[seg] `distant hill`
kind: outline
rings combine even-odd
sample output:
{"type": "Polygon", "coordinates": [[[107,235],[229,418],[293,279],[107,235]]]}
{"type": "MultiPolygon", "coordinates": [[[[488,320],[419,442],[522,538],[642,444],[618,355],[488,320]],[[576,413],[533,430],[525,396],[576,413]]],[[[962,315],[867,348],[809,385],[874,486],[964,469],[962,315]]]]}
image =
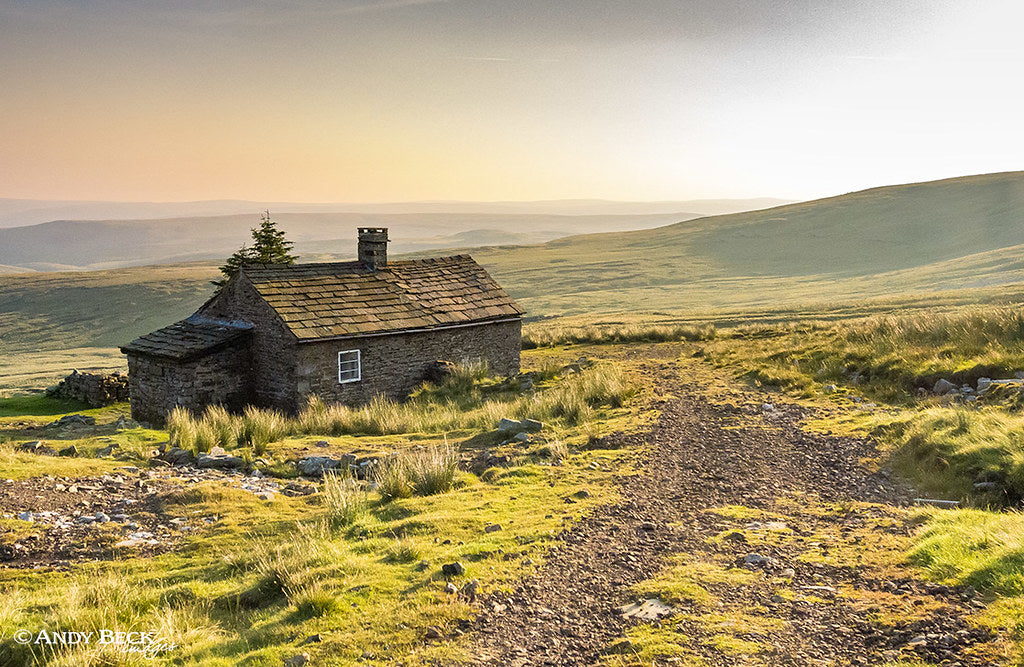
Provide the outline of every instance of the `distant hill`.
{"type": "Polygon", "coordinates": [[[790,201],[771,198],[638,202],[584,199],[562,200],[478,202],[464,201],[434,201],[379,203],[308,203],[231,200],[219,200],[184,202],[138,202],[60,201],[0,198],[0,228],[31,225],[58,220],[130,220],[210,217],[243,214],[253,215],[265,209],[275,213],[355,213],[381,215],[428,213],[467,214],[588,215],[645,215],[690,212],[697,216],[722,214],[780,205],[790,201]]]}
{"type": "Polygon", "coordinates": [[[757,211],[702,218],[648,230],[571,237],[533,246],[477,249],[473,253],[537,312],[586,312],[637,308],[695,308],[874,295],[913,289],[924,290],[993,284],[1021,279],[1019,245],[1024,244],[1024,172],[1009,172],[879,188],[757,211]]]}
{"type": "MultiPolygon", "coordinates": [[[[647,311],[697,312],[717,308],[765,308],[990,286],[1024,281],[1024,171],[878,188],[815,201],[738,214],[701,218],[638,231],[580,235],[532,245],[504,245],[506,236],[528,233],[522,229],[486,225],[471,234],[447,228],[438,233],[465,246],[481,241],[492,245],[467,249],[527,308],[529,317],[647,311]]],[[[0,353],[87,346],[110,347],[188,314],[210,294],[209,280],[217,275],[213,263],[195,263],[183,266],[162,266],[73,273],[42,273],[0,277],[0,353]]],[[[351,250],[337,252],[324,242],[306,257],[323,260],[352,257],[351,250]]]]}

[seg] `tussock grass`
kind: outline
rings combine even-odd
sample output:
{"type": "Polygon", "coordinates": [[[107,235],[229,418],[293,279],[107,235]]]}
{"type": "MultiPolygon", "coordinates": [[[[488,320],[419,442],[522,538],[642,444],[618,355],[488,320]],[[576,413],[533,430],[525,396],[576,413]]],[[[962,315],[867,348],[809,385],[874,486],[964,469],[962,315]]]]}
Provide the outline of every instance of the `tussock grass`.
{"type": "Polygon", "coordinates": [[[370,507],[369,495],[357,480],[346,474],[339,474],[329,471],[325,471],[322,496],[327,512],[328,520],[335,526],[351,526],[367,515],[370,507]]]}
{"type": "Polygon", "coordinates": [[[446,444],[443,448],[430,448],[395,454],[377,462],[371,473],[382,499],[386,501],[410,497],[414,494],[424,496],[433,495],[450,491],[454,486],[459,460],[457,452],[446,444]]]}
{"type": "Polygon", "coordinates": [[[979,590],[1007,597],[1024,597],[1024,514],[1017,512],[996,513],[982,510],[959,510],[930,512],[928,522],[911,554],[911,558],[935,578],[953,583],[970,585],[979,590]]]}
{"type": "Polygon", "coordinates": [[[880,315],[839,323],[808,321],[786,324],[741,327],[732,331],[722,343],[708,347],[707,354],[715,363],[744,365],[747,379],[757,383],[801,391],[812,391],[823,383],[852,386],[888,402],[906,403],[912,401],[918,388],[929,389],[941,377],[957,383],[975,383],[979,377],[1005,378],[1024,368],[1024,311],[1018,308],[989,306],[964,308],[953,312],[923,312],[895,315],[880,315]]]}
{"type": "MultiPolygon", "coordinates": [[[[219,407],[210,408],[199,417],[177,407],[168,417],[167,426],[172,445],[195,451],[205,451],[215,444],[228,448],[239,445],[251,445],[255,455],[262,455],[268,443],[292,435],[306,434],[327,435],[385,435],[415,433],[440,433],[464,430],[491,430],[502,417],[529,418],[572,426],[583,424],[592,418],[595,409],[603,406],[618,408],[635,395],[636,391],[619,368],[608,364],[600,364],[558,377],[550,385],[531,392],[521,392],[518,383],[488,376],[486,365],[472,364],[458,367],[455,373],[440,385],[425,384],[407,400],[401,402],[378,396],[362,407],[328,404],[314,396],[296,417],[287,417],[278,412],[249,407],[242,415],[232,415],[219,407]]],[[[541,370],[537,377],[556,375],[551,368],[541,370]]]]}
{"type": "Polygon", "coordinates": [[[878,428],[877,433],[883,434],[896,444],[895,455],[902,469],[915,469],[932,478],[929,490],[945,491],[948,495],[963,497],[974,493],[973,483],[983,481],[997,483],[995,494],[979,494],[985,502],[1000,505],[1017,504],[1024,496],[1024,415],[1008,413],[997,408],[975,409],[963,407],[937,407],[909,413],[878,428]]]}
{"type": "Polygon", "coordinates": [[[605,344],[644,343],[678,341],[703,341],[715,339],[717,333],[716,328],[711,324],[695,325],[680,324],[672,325],[642,324],[586,325],[575,326],[553,325],[549,324],[530,325],[524,330],[522,344],[524,349],[530,349],[571,344],[605,344]]]}

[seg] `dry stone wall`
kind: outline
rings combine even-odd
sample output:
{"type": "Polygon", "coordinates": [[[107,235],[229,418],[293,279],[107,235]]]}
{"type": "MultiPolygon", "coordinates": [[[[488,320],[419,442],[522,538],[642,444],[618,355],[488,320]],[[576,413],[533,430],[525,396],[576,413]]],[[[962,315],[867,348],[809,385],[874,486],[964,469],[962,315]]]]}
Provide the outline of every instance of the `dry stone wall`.
{"type": "Polygon", "coordinates": [[[50,388],[46,393],[52,397],[70,399],[83,402],[93,407],[100,407],[129,400],[129,383],[128,376],[122,373],[110,374],[102,374],[80,373],[75,370],[54,387],[50,388]]]}

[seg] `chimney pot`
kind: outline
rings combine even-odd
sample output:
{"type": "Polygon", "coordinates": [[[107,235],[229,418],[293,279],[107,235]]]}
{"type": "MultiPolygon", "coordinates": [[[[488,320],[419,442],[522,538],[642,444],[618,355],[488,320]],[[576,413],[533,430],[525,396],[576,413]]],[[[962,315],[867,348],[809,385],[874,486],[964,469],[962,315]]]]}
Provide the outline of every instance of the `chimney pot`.
{"type": "Polygon", "coordinates": [[[387,263],[388,228],[358,228],[358,260],[368,269],[372,271],[385,267],[387,263]]]}

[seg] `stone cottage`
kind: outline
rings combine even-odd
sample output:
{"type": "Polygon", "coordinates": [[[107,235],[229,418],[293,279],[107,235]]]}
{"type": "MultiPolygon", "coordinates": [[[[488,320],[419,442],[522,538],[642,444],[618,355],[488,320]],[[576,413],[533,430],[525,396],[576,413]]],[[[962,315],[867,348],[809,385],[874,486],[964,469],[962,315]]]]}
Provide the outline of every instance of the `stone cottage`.
{"type": "Polygon", "coordinates": [[[132,417],[160,424],[175,405],[195,410],[218,403],[236,411],[249,403],[293,413],[300,410],[310,396],[317,395],[328,402],[363,403],[378,395],[400,399],[422,382],[437,361],[487,361],[494,373],[513,374],[519,371],[522,311],[497,283],[469,255],[388,262],[386,228],[360,228],[357,262],[280,265],[246,265],[191,317],[141,337],[120,348],[128,357],[132,417]]]}

